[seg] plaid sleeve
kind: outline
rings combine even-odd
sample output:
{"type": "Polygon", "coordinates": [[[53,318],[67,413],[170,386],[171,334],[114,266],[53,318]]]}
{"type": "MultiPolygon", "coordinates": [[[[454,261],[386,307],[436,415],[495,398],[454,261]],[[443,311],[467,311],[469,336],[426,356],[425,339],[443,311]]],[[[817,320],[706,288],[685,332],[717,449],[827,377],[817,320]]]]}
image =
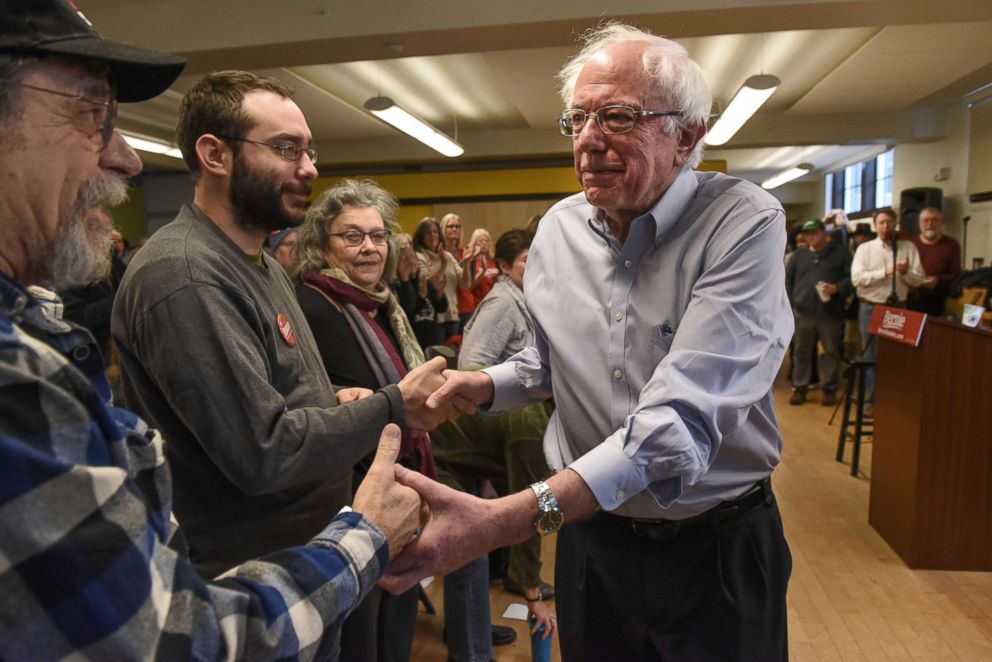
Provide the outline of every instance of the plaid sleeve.
{"type": "Polygon", "coordinates": [[[79,652],[93,659],[214,659],[240,657],[249,652],[253,659],[292,657],[310,658],[319,652],[323,635],[337,631],[344,617],[373,586],[389,557],[383,534],[356,514],[341,515],[311,543],[244,564],[223,578],[208,584],[198,576],[186,558],[167,545],[170,523],[152,515],[153,507],[121,469],[106,467],[61,466],[6,435],[0,437],[0,630],[0,659],[58,659],[79,652]],[[28,476],[37,486],[18,495],[12,492],[28,476]]]}
{"type": "Polygon", "coordinates": [[[0,499],[0,659],[50,659],[79,656],[95,659],[216,659],[249,656],[253,659],[323,657],[344,617],[374,585],[389,558],[383,533],[358,514],[340,515],[309,544],[246,563],[212,583],[200,579],[184,555],[171,546],[171,486],[159,436],[127,412],[106,407],[71,365],[8,328],[0,330],[0,499]]]}

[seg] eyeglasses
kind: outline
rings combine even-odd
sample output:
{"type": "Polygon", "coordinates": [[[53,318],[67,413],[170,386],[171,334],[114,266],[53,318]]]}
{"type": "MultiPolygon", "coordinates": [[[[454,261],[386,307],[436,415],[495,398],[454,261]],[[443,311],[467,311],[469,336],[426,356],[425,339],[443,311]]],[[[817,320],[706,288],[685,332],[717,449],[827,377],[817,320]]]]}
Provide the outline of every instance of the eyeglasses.
{"type": "Polygon", "coordinates": [[[7,82],[17,86],[70,99],[76,102],[81,102],[94,106],[93,115],[94,135],[99,132],[102,140],[102,149],[108,146],[115,127],[118,108],[118,103],[115,98],[108,101],[98,101],[81,96],[24,83],[8,81],[7,82]]]}
{"type": "Polygon", "coordinates": [[[314,146],[303,148],[291,143],[281,144],[274,144],[237,137],[215,134],[218,138],[255,144],[265,146],[275,150],[285,159],[291,162],[298,162],[305,153],[312,164],[316,164],[317,160],[317,152],[314,146]]]}
{"type": "Polygon", "coordinates": [[[594,116],[604,134],[615,135],[630,132],[637,123],[639,117],[672,116],[679,116],[682,112],[671,110],[664,111],[648,110],[640,110],[624,105],[608,105],[600,108],[592,113],[579,109],[566,109],[557,120],[562,134],[568,137],[574,137],[579,135],[590,117],[594,116]]]}
{"type": "Polygon", "coordinates": [[[367,235],[374,245],[381,246],[386,244],[392,232],[388,230],[375,230],[368,232],[364,232],[352,229],[337,233],[329,233],[330,236],[341,238],[347,247],[357,247],[363,244],[367,235]]]}

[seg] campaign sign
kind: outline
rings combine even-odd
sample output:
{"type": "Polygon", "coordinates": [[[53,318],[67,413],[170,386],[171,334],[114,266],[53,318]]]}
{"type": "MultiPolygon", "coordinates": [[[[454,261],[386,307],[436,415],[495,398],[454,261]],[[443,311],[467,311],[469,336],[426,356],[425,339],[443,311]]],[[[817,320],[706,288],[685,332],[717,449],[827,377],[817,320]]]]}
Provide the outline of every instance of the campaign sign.
{"type": "Polygon", "coordinates": [[[874,305],[868,330],[871,333],[916,347],[919,343],[927,316],[923,313],[880,305],[874,305]]]}

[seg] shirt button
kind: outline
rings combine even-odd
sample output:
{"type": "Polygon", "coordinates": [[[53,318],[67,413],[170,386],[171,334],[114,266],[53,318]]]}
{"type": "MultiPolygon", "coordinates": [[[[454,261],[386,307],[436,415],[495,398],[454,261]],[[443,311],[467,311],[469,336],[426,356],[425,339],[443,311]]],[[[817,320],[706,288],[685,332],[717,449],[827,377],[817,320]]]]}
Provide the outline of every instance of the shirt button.
{"type": "Polygon", "coordinates": [[[618,380],[622,379],[623,375],[623,372],[619,369],[615,369],[613,372],[613,377],[618,380]]]}
{"type": "Polygon", "coordinates": [[[619,322],[623,319],[623,313],[618,311],[615,316],[616,321],[619,322]]]}
{"type": "Polygon", "coordinates": [[[624,493],[622,490],[618,490],[615,496],[617,501],[622,501],[624,498],[624,493]]]}
{"type": "Polygon", "coordinates": [[[79,346],[74,349],[72,353],[73,358],[77,361],[81,362],[86,360],[90,354],[90,349],[86,346],[79,346]]]}
{"type": "Polygon", "coordinates": [[[629,269],[630,268],[632,267],[632,261],[628,259],[624,261],[624,267],[629,269]]]}

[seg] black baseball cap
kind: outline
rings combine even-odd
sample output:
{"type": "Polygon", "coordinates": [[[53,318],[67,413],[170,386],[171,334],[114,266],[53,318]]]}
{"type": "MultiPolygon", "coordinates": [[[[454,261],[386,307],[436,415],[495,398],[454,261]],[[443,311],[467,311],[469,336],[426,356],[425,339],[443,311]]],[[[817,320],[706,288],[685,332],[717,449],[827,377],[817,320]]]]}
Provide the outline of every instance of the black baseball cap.
{"type": "Polygon", "coordinates": [[[136,102],[152,98],[168,89],[185,67],[186,59],[170,54],[136,47],[103,39],[72,0],[0,0],[0,53],[55,55],[76,59],[90,60],[106,64],[116,87],[118,100],[122,102],[136,102]]]}

